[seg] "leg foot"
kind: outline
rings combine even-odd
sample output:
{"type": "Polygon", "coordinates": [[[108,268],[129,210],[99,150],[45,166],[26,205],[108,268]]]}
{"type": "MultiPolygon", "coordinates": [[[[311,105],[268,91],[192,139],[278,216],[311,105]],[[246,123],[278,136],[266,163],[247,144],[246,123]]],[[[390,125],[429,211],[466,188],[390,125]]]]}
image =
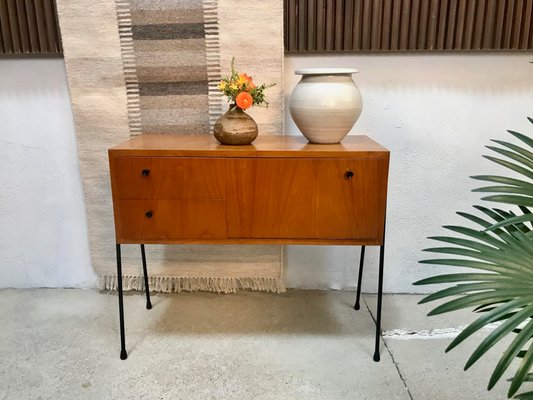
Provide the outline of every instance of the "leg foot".
{"type": "Polygon", "coordinates": [[[380,355],[379,353],[375,353],[373,357],[373,361],[378,362],[380,361],[380,355]]]}
{"type": "Polygon", "coordinates": [[[146,307],[148,310],[152,309],[152,305],[148,300],[146,306],[146,307]]]}
{"type": "Polygon", "coordinates": [[[358,279],[356,297],[356,301],[354,307],[355,311],[360,309],[360,301],[361,289],[363,270],[364,262],[365,250],[365,246],[361,246],[360,261],[358,275],[358,279]]]}
{"type": "Polygon", "coordinates": [[[127,353],[126,350],[121,350],[120,357],[121,360],[126,360],[128,356],[127,357],[127,353]]]}

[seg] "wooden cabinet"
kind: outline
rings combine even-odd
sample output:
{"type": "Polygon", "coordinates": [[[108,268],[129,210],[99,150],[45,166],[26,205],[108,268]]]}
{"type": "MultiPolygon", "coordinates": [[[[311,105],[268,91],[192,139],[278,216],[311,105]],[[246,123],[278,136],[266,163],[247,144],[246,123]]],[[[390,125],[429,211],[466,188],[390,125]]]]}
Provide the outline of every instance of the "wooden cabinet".
{"type": "Polygon", "coordinates": [[[347,137],[342,144],[328,145],[308,144],[303,137],[261,137],[251,146],[220,146],[209,136],[192,137],[187,136],[143,135],[109,150],[117,243],[296,243],[380,244],[382,240],[386,201],[389,152],[365,136],[347,137]]]}
{"type": "Polygon", "coordinates": [[[357,291],[354,309],[359,309],[365,245],[380,245],[380,252],[374,360],[379,362],[385,238],[384,234],[389,152],[365,136],[349,136],[340,144],[317,145],[308,143],[302,136],[261,136],[250,146],[222,146],[209,136],[141,135],[109,149],[109,155],[116,237],[117,263],[117,283],[121,345],[120,359],[126,359],[122,280],[121,244],[141,244],[144,281],[148,309],[152,308],[149,291],[149,283],[144,243],[265,244],[326,244],[361,245],[357,291]]]}

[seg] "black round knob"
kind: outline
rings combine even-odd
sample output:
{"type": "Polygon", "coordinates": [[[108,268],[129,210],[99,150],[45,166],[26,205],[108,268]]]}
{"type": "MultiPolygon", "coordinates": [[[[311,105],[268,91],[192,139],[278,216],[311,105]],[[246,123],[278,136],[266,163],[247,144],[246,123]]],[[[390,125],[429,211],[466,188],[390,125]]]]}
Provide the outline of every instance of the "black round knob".
{"type": "Polygon", "coordinates": [[[153,215],[153,211],[151,210],[148,211],[147,212],[146,210],[145,215],[147,218],[151,218],[153,215]]]}
{"type": "Polygon", "coordinates": [[[345,179],[349,179],[353,178],[354,174],[352,171],[348,170],[349,171],[346,171],[344,175],[345,179]]]}
{"type": "Polygon", "coordinates": [[[150,175],[150,169],[143,169],[142,172],[142,176],[146,176],[145,177],[150,175]]]}

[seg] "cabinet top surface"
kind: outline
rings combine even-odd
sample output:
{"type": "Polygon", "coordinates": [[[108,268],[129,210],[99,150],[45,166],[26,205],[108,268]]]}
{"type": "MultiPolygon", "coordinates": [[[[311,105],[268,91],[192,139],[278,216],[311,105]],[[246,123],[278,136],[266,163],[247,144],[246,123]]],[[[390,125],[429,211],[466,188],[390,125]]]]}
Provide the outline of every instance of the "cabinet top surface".
{"type": "Polygon", "coordinates": [[[188,135],[143,134],[127,140],[109,149],[110,155],[117,156],[194,156],[217,157],[340,157],[381,155],[388,154],[389,151],[365,135],[349,135],[339,144],[311,144],[302,136],[281,136],[260,135],[251,145],[239,146],[229,146],[218,143],[213,135],[200,135],[196,136],[188,135]]]}

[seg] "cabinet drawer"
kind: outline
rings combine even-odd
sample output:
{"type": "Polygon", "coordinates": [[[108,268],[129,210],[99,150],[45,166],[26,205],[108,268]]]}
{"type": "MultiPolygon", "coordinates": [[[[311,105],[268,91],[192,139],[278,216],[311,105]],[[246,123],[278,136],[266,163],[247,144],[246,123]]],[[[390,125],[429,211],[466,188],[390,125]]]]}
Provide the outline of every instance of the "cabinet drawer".
{"type": "Polygon", "coordinates": [[[197,158],[160,157],[119,157],[112,160],[111,167],[114,195],[115,199],[225,199],[224,179],[225,164],[223,159],[197,158]]]}
{"type": "Polygon", "coordinates": [[[160,239],[185,239],[226,238],[226,213],[224,200],[210,199],[179,199],[177,200],[119,200],[118,215],[115,216],[116,221],[117,237],[121,240],[160,239]]]}

